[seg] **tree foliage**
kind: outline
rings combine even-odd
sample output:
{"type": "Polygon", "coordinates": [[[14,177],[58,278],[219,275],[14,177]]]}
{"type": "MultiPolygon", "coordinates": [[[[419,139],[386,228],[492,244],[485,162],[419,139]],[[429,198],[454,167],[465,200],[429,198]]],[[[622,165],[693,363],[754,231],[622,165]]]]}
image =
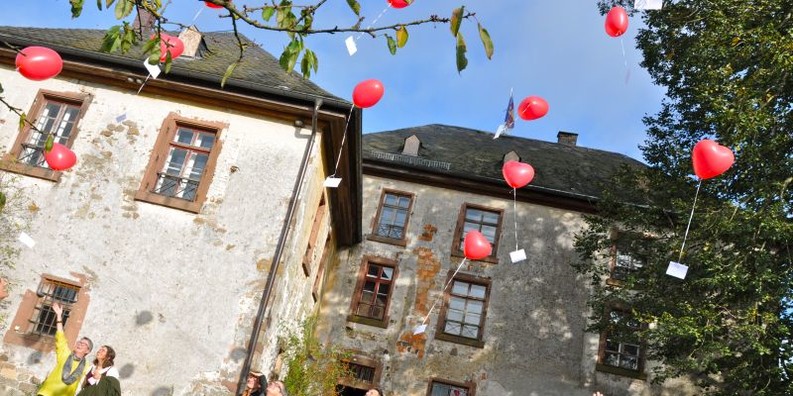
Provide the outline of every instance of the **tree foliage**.
{"type": "Polygon", "coordinates": [[[283,381],[288,391],[291,396],[337,396],[336,388],[340,378],[349,374],[347,367],[343,362],[346,354],[332,346],[328,347],[321,344],[315,335],[316,317],[312,316],[306,319],[301,326],[302,333],[297,334],[286,328],[288,334],[282,341],[285,347],[287,373],[283,381]]]}
{"type": "MultiPolygon", "coordinates": [[[[358,33],[385,40],[387,48],[392,55],[407,44],[408,27],[430,24],[450,24],[453,35],[456,39],[457,68],[459,73],[467,66],[465,43],[460,27],[463,20],[476,20],[476,14],[465,10],[463,6],[452,10],[450,17],[444,18],[434,14],[426,18],[389,25],[361,27],[365,19],[361,14],[361,4],[356,0],[346,0],[350,12],[356,16],[356,22],[348,27],[331,26],[323,27],[314,22],[318,10],[327,4],[328,0],[318,0],[314,3],[296,4],[291,0],[259,0],[260,5],[240,5],[230,0],[209,0],[205,2],[224,7],[227,13],[218,17],[227,19],[238,40],[240,55],[236,63],[229,66],[229,76],[244,56],[245,45],[239,36],[239,23],[257,29],[284,33],[289,41],[279,58],[281,67],[290,72],[299,64],[302,75],[307,78],[318,71],[319,61],[314,52],[304,44],[307,36],[319,34],[358,33]]],[[[170,3],[159,0],[97,0],[96,6],[101,9],[113,10],[116,19],[123,21],[122,25],[115,26],[107,31],[103,50],[110,52],[119,51],[123,53],[139,42],[146,41],[145,51],[155,63],[159,58],[159,34],[152,37],[143,37],[141,29],[124,20],[142,11],[149,12],[154,16],[158,33],[168,24],[183,28],[184,24],[167,18],[167,8],[170,3]]],[[[491,60],[493,53],[493,43],[486,29],[477,20],[477,30],[487,58],[491,60]]],[[[70,0],[73,18],[79,17],[83,9],[83,0],[70,0]]],[[[165,68],[169,69],[171,60],[167,58],[165,68]]],[[[382,6],[388,6],[384,0],[382,6]]]]}
{"type": "Polygon", "coordinates": [[[786,0],[691,0],[665,1],[663,10],[632,11],[633,1],[600,0],[599,5],[603,13],[617,3],[632,12],[633,18],[641,17],[646,25],[637,35],[637,46],[643,53],[643,64],[657,84],[668,90],[660,113],[645,117],[648,138],[641,147],[648,169],[622,172],[608,188],[598,215],[587,219],[590,227],[579,235],[575,244],[584,261],[575,267],[592,278],[592,331],[605,328],[604,307],[617,302],[631,306],[635,315],[650,325],[641,331],[649,360],[662,363],[654,372],[656,381],[679,376],[689,377],[710,394],[793,395],[793,304],[793,114],[793,2],[786,0]],[[699,180],[691,176],[691,148],[702,138],[711,138],[733,150],[737,160],[731,169],[719,177],[703,181],[687,237],[686,230],[699,180]],[[615,232],[625,249],[645,265],[627,277],[622,287],[607,286],[602,279],[607,276],[610,247],[615,243],[615,232]],[[670,261],[679,261],[690,267],[684,281],[664,274],[670,261]]]}

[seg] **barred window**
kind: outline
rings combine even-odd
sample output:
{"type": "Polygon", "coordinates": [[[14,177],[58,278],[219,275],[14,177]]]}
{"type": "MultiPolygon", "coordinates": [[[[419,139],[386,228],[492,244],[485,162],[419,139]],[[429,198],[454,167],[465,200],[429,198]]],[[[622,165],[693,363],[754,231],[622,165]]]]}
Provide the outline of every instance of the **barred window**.
{"type": "Polygon", "coordinates": [[[77,303],[77,299],[80,287],[60,281],[44,278],[37,291],[38,300],[34,312],[33,316],[30,321],[31,325],[30,333],[40,335],[53,336],[57,330],[56,321],[56,315],[51,305],[55,302],[59,303],[63,309],[63,325],[65,326],[69,318],[73,305],[77,303]]]}

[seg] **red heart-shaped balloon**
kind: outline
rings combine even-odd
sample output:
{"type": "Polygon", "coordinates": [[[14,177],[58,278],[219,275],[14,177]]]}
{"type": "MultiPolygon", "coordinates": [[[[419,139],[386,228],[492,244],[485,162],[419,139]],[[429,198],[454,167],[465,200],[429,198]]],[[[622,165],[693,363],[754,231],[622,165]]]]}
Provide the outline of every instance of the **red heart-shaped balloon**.
{"type": "Polygon", "coordinates": [[[375,105],[382,97],[384,93],[384,89],[383,84],[378,80],[374,79],[370,79],[361,82],[354,87],[353,96],[353,101],[356,106],[363,108],[367,108],[375,105]]]}
{"type": "Polygon", "coordinates": [[[529,96],[519,103],[518,113],[521,118],[525,120],[533,120],[538,119],[546,115],[549,109],[549,105],[543,98],[536,96],[529,96]]]}
{"type": "Polygon", "coordinates": [[[44,154],[45,160],[50,168],[56,171],[61,171],[69,169],[76,164],[77,158],[75,153],[65,146],[59,143],[53,143],[52,149],[44,154]]]}
{"type": "Polygon", "coordinates": [[[15,63],[19,73],[30,80],[39,81],[45,80],[56,76],[61,72],[63,65],[62,59],[58,53],[50,48],[37,46],[31,46],[23,49],[16,55],[15,63]]]}
{"type": "Polygon", "coordinates": [[[160,61],[162,62],[166,61],[167,53],[170,52],[172,60],[178,58],[184,51],[184,44],[180,38],[172,36],[163,33],[160,36],[160,46],[161,54],[160,61]]]}
{"type": "Polygon", "coordinates": [[[535,173],[534,169],[531,165],[513,160],[505,162],[502,168],[502,173],[508,185],[514,188],[520,188],[530,183],[533,179],[535,173]]]}
{"type": "Polygon", "coordinates": [[[735,160],[733,152],[727,147],[720,145],[712,140],[704,139],[695,144],[692,154],[692,161],[695,174],[701,179],[708,179],[720,175],[726,171],[731,167],[735,160]]]}
{"type": "Polygon", "coordinates": [[[464,254],[466,258],[473,260],[478,260],[490,256],[492,250],[492,246],[490,243],[480,231],[472,230],[465,235],[464,242],[464,254]]]}
{"type": "Polygon", "coordinates": [[[605,29],[607,34],[612,37],[617,37],[625,33],[629,24],[628,16],[626,10],[620,6],[615,6],[607,14],[605,22],[605,29]]]}
{"type": "Polygon", "coordinates": [[[205,5],[210,8],[217,9],[223,8],[223,6],[217,5],[213,3],[207,2],[205,0],[205,5]]]}
{"type": "Polygon", "coordinates": [[[388,0],[389,4],[394,8],[402,8],[407,7],[410,3],[404,0],[388,0]]]}

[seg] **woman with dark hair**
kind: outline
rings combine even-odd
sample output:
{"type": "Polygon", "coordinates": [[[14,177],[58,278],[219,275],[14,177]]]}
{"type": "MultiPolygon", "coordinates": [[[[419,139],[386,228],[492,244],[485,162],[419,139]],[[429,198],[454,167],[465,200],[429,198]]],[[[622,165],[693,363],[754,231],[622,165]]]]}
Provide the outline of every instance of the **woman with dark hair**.
{"type": "Polygon", "coordinates": [[[111,347],[107,345],[103,345],[98,350],[93,364],[89,369],[82,384],[82,388],[76,396],[115,396],[120,394],[119,372],[114,366],[114,360],[116,356],[115,350],[111,347]]]}
{"type": "Polygon", "coordinates": [[[264,396],[265,392],[264,386],[267,384],[267,380],[266,376],[262,373],[257,371],[250,371],[246,383],[246,389],[243,391],[242,396],[264,396]]]}
{"type": "Polygon", "coordinates": [[[384,396],[384,394],[382,390],[378,388],[373,388],[368,391],[367,392],[364,396],[384,396]]]}

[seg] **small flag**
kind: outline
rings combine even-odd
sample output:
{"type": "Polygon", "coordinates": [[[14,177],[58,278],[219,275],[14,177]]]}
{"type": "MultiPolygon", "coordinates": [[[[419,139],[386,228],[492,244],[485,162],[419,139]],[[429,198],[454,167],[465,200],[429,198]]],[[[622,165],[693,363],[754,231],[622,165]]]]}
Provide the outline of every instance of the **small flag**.
{"type": "Polygon", "coordinates": [[[634,8],[641,10],[658,10],[662,9],[662,0],[634,0],[634,8]]]}
{"type": "Polygon", "coordinates": [[[510,96],[506,112],[504,123],[498,126],[494,138],[495,139],[508,132],[514,128],[515,124],[514,104],[513,93],[511,89],[510,96]]]}

